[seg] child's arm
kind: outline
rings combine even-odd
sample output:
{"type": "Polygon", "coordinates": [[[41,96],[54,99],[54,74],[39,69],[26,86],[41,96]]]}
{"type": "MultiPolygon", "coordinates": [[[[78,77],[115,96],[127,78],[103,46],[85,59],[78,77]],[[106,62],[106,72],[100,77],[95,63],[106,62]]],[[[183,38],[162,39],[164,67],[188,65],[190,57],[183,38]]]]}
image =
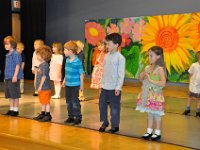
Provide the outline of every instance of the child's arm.
{"type": "Polygon", "coordinates": [[[22,62],[22,72],[24,70],[25,62],[22,62]]]}
{"type": "Polygon", "coordinates": [[[115,89],[115,95],[118,96],[119,95],[121,90],[122,90],[123,82],[124,82],[125,70],[125,59],[126,58],[122,57],[119,59],[118,72],[118,76],[117,85],[115,89]]]}
{"type": "Polygon", "coordinates": [[[145,72],[144,71],[140,73],[140,78],[138,79],[142,82],[143,81],[145,76],[145,72]]]}
{"type": "Polygon", "coordinates": [[[15,68],[15,70],[12,80],[13,83],[16,83],[17,81],[17,77],[20,69],[20,65],[18,63],[15,68]]]}
{"type": "Polygon", "coordinates": [[[43,85],[46,79],[46,78],[45,74],[44,76],[42,76],[38,89],[38,91],[41,91],[43,85]]]}
{"type": "Polygon", "coordinates": [[[80,77],[80,90],[83,91],[84,89],[84,74],[81,74],[80,77]]]}
{"type": "Polygon", "coordinates": [[[62,83],[62,87],[65,87],[65,76],[62,83]]]}
{"type": "Polygon", "coordinates": [[[164,70],[161,66],[159,69],[160,79],[160,81],[156,81],[152,80],[151,79],[149,75],[149,74],[146,73],[147,79],[152,83],[158,86],[160,86],[165,87],[166,83],[166,78],[164,70]]]}
{"type": "Polygon", "coordinates": [[[36,52],[34,51],[32,58],[32,69],[31,69],[33,74],[35,74],[35,70],[34,66],[36,57],[36,52]]]}

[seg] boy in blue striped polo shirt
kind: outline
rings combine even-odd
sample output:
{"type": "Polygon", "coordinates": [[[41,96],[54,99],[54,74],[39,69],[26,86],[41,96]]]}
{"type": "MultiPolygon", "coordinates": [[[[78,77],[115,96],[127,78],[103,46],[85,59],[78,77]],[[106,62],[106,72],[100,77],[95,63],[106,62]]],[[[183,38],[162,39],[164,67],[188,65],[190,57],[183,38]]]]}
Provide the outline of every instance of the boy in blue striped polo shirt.
{"type": "Polygon", "coordinates": [[[64,53],[67,58],[66,60],[65,67],[65,77],[63,82],[63,86],[64,84],[66,88],[66,100],[68,111],[68,119],[63,123],[72,123],[75,125],[80,124],[82,120],[81,107],[79,99],[79,90],[82,91],[83,91],[84,73],[82,64],[81,60],[77,57],[77,53],[78,47],[74,41],[70,41],[64,44],[64,53]]]}

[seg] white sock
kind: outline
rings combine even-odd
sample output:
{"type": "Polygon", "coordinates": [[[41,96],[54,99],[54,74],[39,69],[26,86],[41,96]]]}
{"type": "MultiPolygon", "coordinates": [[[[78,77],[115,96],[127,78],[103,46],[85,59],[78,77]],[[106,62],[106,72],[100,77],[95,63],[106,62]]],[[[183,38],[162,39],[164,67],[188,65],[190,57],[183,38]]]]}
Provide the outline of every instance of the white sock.
{"type": "Polygon", "coordinates": [[[13,111],[14,110],[16,113],[18,111],[18,107],[14,107],[13,111]]]}
{"type": "Polygon", "coordinates": [[[149,136],[149,134],[151,134],[153,130],[154,129],[148,128],[147,129],[147,133],[143,136],[149,136]]]}
{"type": "Polygon", "coordinates": [[[156,129],[154,135],[152,137],[154,138],[158,136],[159,135],[161,135],[161,131],[156,129]]]}
{"type": "Polygon", "coordinates": [[[10,107],[10,110],[13,111],[14,109],[14,107],[10,107]]]}
{"type": "Polygon", "coordinates": [[[55,95],[58,97],[60,97],[61,86],[60,83],[61,82],[57,83],[53,86],[55,86],[55,95]]]}

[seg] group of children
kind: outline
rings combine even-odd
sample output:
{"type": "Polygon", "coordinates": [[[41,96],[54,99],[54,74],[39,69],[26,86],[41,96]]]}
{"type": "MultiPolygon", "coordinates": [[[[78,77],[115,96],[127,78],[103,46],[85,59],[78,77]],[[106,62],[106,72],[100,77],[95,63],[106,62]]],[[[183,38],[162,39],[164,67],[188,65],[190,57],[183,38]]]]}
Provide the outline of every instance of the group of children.
{"type": "MultiPolygon", "coordinates": [[[[35,90],[34,96],[38,94],[39,100],[42,106],[41,112],[38,116],[34,117],[35,120],[44,121],[51,121],[52,117],[50,113],[50,98],[60,98],[61,86],[65,87],[67,109],[68,111],[68,118],[63,122],[67,123],[80,124],[82,120],[82,117],[80,101],[80,94],[84,89],[84,69],[83,64],[84,60],[83,49],[84,46],[82,42],[78,41],[69,41],[64,44],[64,56],[63,58],[62,43],[52,43],[52,52],[50,47],[46,46],[42,40],[35,40],[34,45],[35,52],[33,53],[32,66],[32,71],[35,76],[34,84],[35,90]],[[51,96],[50,80],[53,81],[55,89],[55,95],[51,96]],[[62,76],[62,66],[64,60],[65,74],[64,79],[62,76]]],[[[98,50],[95,55],[95,60],[93,63],[93,70],[90,88],[99,89],[99,101],[100,121],[103,122],[98,132],[104,132],[109,125],[108,116],[108,106],[110,107],[111,115],[111,126],[110,133],[115,133],[119,131],[120,119],[120,112],[121,96],[125,73],[125,59],[122,54],[118,51],[122,41],[121,35],[117,33],[113,33],[106,36],[105,41],[100,41],[97,45],[98,50]]],[[[154,46],[149,49],[149,64],[140,75],[140,80],[143,84],[142,87],[142,91],[138,96],[136,110],[148,113],[148,125],[146,134],[141,137],[145,139],[159,140],[161,137],[161,118],[164,114],[164,97],[162,91],[166,84],[166,69],[164,63],[164,58],[163,49],[158,46],[154,46]],[[153,131],[153,123],[156,122],[156,127],[153,131]]],[[[13,37],[9,36],[4,39],[5,49],[9,51],[6,56],[5,73],[5,95],[10,101],[10,108],[6,115],[17,116],[18,114],[18,108],[20,95],[20,79],[23,79],[23,63],[21,53],[24,48],[22,43],[17,44],[17,51],[15,51],[16,43],[13,37]]],[[[186,115],[190,113],[191,98],[194,97],[198,99],[197,111],[196,115],[200,117],[200,52],[197,52],[197,63],[192,64],[189,70],[190,78],[189,91],[189,97],[187,107],[183,114],[186,115]]]]}

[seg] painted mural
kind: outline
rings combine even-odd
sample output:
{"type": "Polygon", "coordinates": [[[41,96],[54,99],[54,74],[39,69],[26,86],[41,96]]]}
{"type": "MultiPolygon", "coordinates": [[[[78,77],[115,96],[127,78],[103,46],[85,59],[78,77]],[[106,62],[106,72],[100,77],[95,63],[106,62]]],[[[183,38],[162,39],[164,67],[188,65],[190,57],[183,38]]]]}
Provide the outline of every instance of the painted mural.
{"type": "Polygon", "coordinates": [[[157,45],[162,47],[164,51],[164,55],[165,63],[167,70],[167,80],[171,82],[188,82],[188,73],[187,71],[192,63],[196,61],[195,54],[200,48],[200,13],[189,13],[185,14],[162,15],[158,16],[150,16],[134,17],[113,19],[111,18],[103,19],[89,20],[85,21],[85,41],[86,39],[85,48],[85,68],[87,75],[92,73],[93,64],[95,53],[95,48],[98,42],[104,39],[107,34],[113,33],[117,33],[121,34],[122,38],[122,43],[120,49],[119,49],[126,59],[126,78],[134,78],[138,79],[140,73],[148,63],[148,49],[152,46],[157,45]]]}

